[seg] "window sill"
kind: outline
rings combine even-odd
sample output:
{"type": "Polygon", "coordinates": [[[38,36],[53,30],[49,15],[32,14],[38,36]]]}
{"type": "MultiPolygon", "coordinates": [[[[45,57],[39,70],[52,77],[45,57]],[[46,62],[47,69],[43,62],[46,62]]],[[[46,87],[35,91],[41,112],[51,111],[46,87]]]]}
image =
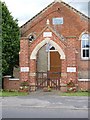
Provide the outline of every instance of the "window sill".
{"type": "Polygon", "coordinates": [[[81,60],[85,60],[86,61],[90,60],[90,58],[81,58],[81,60]]]}

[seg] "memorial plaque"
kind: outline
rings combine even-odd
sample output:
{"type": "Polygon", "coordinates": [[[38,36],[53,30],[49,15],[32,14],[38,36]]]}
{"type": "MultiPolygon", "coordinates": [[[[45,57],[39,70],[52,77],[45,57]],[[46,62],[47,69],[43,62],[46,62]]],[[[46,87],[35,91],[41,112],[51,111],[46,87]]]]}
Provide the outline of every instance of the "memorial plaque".
{"type": "Polygon", "coordinates": [[[63,18],[53,18],[53,24],[56,25],[63,24],[63,18]]]}
{"type": "Polygon", "coordinates": [[[76,67],[67,67],[67,72],[76,72],[76,67]]]}
{"type": "Polygon", "coordinates": [[[43,37],[52,37],[52,32],[44,32],[43,35],[43,37]]]}
{"type": "Polygon", "coordinates": [[[20,71],[23,72],[29,72],[29,67],[21,67],[20,71]]]}

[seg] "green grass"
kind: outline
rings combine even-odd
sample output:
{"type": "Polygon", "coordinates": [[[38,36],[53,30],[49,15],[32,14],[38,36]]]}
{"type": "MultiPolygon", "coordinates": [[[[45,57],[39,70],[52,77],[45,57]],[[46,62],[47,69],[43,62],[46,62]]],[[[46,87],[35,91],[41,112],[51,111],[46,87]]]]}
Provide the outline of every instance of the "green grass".
{"type": "Polygon", "coordinates": [[[4,97],[17,96],[25,96],[29,94],[27,93],[23,92],[25,93],[21,92],[17,92],[19,91],[13,92],[3,91],[2,93],[0,90],[0,97],[4,97]]]}
{"type": "Polygon", "coordinates": [[[60,96],[90,96],[90,92],[85,92],[77,91],[79,92],[76,92],[72,93],[74,92],[68,93],[60,93],[60,96]]]}
{"type": "MultiPolygon", "coordinates": [[[[0,90],[0,97],[4,97],[17,96],[25,96],[29,94],[25,92],[17,92],[19,91],[11,92],[5,91],[1,92],[0,90]]],[[[90,96],[90,92],[84,92],[78,91],[80,92],[68,93],[61,93],[60,91],[59,95],[62,96],[90,96]]]]}

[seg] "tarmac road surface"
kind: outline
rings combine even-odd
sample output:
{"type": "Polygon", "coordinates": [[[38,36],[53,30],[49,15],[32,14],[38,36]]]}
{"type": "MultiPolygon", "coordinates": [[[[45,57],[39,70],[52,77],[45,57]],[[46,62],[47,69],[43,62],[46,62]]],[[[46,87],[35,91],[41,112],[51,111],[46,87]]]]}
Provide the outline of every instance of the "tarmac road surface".
{"type": "Polygon", "coordinates": [[[17,97],[3,97],[2,100],[2,117],[5,118],[88,118],[88,97],[77,97],[73,96],[73,97],[64,96],[60,96],[55,92],[47,93],[42,92],[38,91],[40,92],[31,93],[27,96],[17,97]]]}

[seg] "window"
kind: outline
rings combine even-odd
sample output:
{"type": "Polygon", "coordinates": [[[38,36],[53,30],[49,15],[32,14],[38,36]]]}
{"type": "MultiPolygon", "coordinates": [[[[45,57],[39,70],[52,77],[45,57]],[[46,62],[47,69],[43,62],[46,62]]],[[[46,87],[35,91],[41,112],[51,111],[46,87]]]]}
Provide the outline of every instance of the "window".
{"type": "Polygon", "coordinates": [[[51,50],[55,50],[55,47],[52,46],[50,49],[51,50]]]}
{"type": "Polygon", "coordinates": [[[81,40],[81,57],[82,59],[86,59],[90,58],[90,35],[86,33],[82,35],[81,40]]]}
{"type": "Polygon", "coordinates": [[[33,41],[34,39],[34,35],[30,35],[29,37],[29,41],[33,41]]]}
{"type": "Polygon", "coordinates": [[[46,46],[46,52],[53,51],[57,51],[54,46],[53,46],[49,43],[47,43],[46,46]]]}
{"type": "Polygon", "coordinates": [[[31,43],[34,39],[35,41],[36,35],[33,33],[31,33],[29,36],[29,40],[31,43]]]}

